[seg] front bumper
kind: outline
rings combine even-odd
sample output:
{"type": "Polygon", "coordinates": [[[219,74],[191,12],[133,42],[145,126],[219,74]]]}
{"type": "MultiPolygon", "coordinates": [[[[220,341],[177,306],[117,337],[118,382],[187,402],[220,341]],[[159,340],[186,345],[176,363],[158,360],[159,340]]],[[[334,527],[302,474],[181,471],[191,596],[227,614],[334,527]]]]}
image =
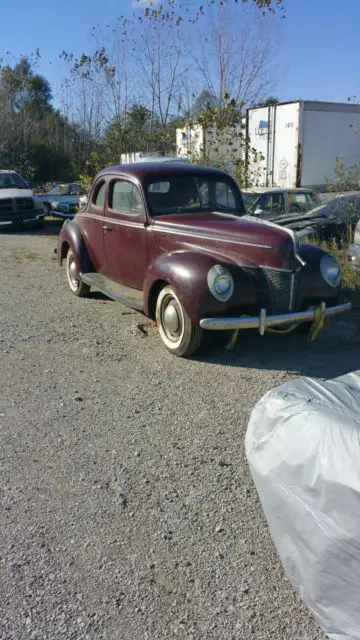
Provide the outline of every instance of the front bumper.
{"type": "Polygon", "coordinates": [[[22,212],[15,212],[7,214],[0,215],[0,225],[6,225],[10,223],[22,223],[33,222],[41,220],[45,215],[39,210],[32,210],[34,211],[22,212]]]}
{"type": "Polygon", "coordinates": [[[77,211],[71,211],[73,212],[66,211],[54,210],[52,209],[49,213],[52,217],[56,217],[62,219],[71,219],[75,216],[77,211]]]}
{"type": "MultiPolygon", "coordinates": [[[[268,328],[273,328],[291,325],[297,325],[306,322],[315,322],[317,309],[314,308],[303,311],[272,315],[267,316],[266,309],[262,309],[258,317],[247,316],[243,316],[235,318],[205,318],[199,321],[201,328],[207,330],[229,330],[252,329],[258,329],[262,336],[268,328]]],[[[322,310],[324,318],[329,318],[351,310],[351,303],[347,303],[327,308],[324,302],[317,308],[322,310]]]]}
{"type": "Polygon", "coordinates": [[[353,244],[349,246],[348,251],[348,259],[351,264],[352,268],[355,270],[360,270],[360,246],[358,245],[353,244]]]}

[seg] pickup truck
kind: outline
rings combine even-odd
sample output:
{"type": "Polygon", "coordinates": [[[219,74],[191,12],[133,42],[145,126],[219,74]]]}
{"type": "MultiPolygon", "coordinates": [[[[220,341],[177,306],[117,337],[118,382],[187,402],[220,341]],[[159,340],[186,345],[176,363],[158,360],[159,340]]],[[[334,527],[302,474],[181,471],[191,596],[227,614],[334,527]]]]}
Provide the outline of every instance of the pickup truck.
{"type": "Polygon", "coordinates": [[[20,227],[27,223],[34,223],[38,226],[43,226],[44,209],[42,203],[35,202],[32,190],[22,177],[14,171],[8,170],[0,170],[0,228],[7,227],[20,227]]]}

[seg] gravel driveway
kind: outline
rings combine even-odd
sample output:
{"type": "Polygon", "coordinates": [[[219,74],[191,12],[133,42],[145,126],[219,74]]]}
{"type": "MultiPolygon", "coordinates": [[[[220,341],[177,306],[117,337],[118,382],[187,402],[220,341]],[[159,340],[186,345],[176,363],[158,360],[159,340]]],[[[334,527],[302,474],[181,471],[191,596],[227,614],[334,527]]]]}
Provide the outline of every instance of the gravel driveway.
{"type": "Polygon", "coordinates": [[[250,410],[264,392],[298,374],[332,377],[358,367],[360,359],[360,333],[354,320],[340,322],[324,333],[313,347],[301,335],[256,337],[245,333],[232,354],[219,346],[192,360],[177,359],[166,352],[148,319],[98,294],[79,300],[71,294],[52,254],[56,237],[28,233],[23,235],[0,234],[1,471],[0,578],[0,638],[147,640],[212,639],[320,640],[322,635],[308,612],[296,597],[283,575],[250,477],[244,453],[244,436],[250,410]]]}

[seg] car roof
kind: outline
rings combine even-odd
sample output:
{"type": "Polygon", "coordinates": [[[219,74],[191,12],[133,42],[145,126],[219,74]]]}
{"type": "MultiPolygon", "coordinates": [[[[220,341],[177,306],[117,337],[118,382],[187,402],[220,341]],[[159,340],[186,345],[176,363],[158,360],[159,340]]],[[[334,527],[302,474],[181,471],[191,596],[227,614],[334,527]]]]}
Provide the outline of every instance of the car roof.
{"type": "Polygon", "coordinates": [[[184,163],[188,164],[190,163],[189,159],[180,157],[178,156],[165,156],[157,157],[149,155],[150,156],[143,156],[143,157],[136,160],[135,159],[133,163],[130,164],[137,163],[142,163],[155,162],[162,163],[166,162],[179,163],[184,163]]]}
{"type": "Polygon", "coordinates": [[[308,188],[292,188],[270,187],[254,187],[251,191],[257,195],[262,195],[268,193],[314,193],[315,190],[308,188]]]}
{"type": "Polygon", "coordinates": [[[140,180],[175,175],[204,175],[232,179],[226,172],[216,169],[180,162],[139,162],[130,164],[116,165],[103,169],[98,175],[99,177],[109,174],[114,174],[132,176],[140,180]]]}
{"type": "Polygon", "coordinates": [[[0,173],[11,173],[19,175],[16,171],[13,170],[3,169],[4,170],[0,170],[0,173]]]}

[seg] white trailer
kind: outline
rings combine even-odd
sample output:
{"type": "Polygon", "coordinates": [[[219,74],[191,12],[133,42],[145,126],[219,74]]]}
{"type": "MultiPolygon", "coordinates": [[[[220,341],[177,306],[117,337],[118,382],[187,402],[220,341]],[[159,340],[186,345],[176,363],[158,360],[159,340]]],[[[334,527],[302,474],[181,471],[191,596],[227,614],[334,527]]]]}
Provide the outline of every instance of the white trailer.
{"type": "Polygon", "coordinates": [[[249,144],[247,157],[248,161],[249,175],[256,175],[257,186],[302,187],[324,187],[335,177],[336,158],[342,158],[345,167],[349,167],[355,163],[360,162],[360,105],[355,104],[309,101],[296,101],[263,107],[249,109],[247,113],[247,131],[249,144]],[[259,153],[255,156],[249,152],[252,147],[259,153]]]}

